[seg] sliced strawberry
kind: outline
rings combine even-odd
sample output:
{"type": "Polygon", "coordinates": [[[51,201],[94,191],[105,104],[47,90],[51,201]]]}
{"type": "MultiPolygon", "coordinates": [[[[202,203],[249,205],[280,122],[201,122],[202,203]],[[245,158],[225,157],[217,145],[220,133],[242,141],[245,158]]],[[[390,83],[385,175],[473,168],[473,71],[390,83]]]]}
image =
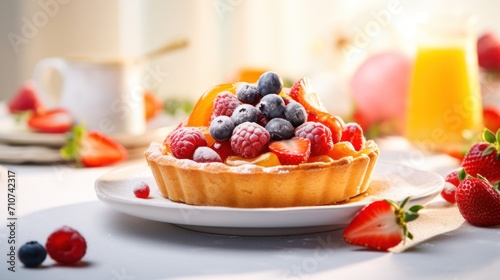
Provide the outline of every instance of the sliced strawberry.
{"type": "Polygon", "coordinates": [[[492,131],[496,131],[500,129],[500,109],[493,107],[485,107],[483,110],[483,115],[485,127],[492,131]]]}
{"type": "Polygon", "coordinates": [[[466,221],[473,225],[477,226],[486,227],[500,225],[500,195],[499,191],[495,190],[491,184],[483,177],[475,178],[476,177],[466,176],[465,172],[461,171],[459,175],[461,178],[466,177],[457,187],[456,198],[458,209],[466,221]]]}
{"type": "Polygon", "coordinates": [[[114,140],[95,130],[86,132],[84,127],[80,126],[75,126],[70,140],[61,150],[62,157],[69,160],[76,160],[77,164],[80,164],[86,167],[99,167],[114,164],[127,159],[128,153],[126,149],[120,144],[114,140]]]}
{"type": "Polygon", "coordinates": [[[470,148],[462,162],[461,166],[465,169],[466,173],[474,177],[480,174],[492,183],[500,181],[500,128],[497,132],[496,135],[486,128],[483,132],[483,140],[486,142],[480,142],[475,144],[470,148]]]}
{"type": "Polygon", "coordinates": [[[348,123],[343,127],[342,132],[341,141],[346,141],[351,143],[357,152],[358,151],[360,150],[364,147],[365,143],[365,138],[363,134],[363,131],[360,125],[356,123],[348,123]]]}
{"type": "Polygon", "coordinates": [[[33,84],[28,82],[23,85],[12,99],[8,103],[7,105],[10,113],[16,113],[24,111],[33,111],[37,112],[43,109],[43,105],[35,90],[33,84]]]}
{"type": "Polygon", "coordinates": [[[37,132],[50,133],[64,133],[70,130],[73,124],[73,119],[67,111],[63,109],[52,109],[50,110],[36,113],[31,116],[28,120],[27,125],[32,129],[37,132]]]}
{"type": "Polygon", "coordinates": [[[289,95],[291,98],[303,105],[308,113],[308,120],[315,121],[317,115],[317,120],[327,126],[331,131],[333,143],[336,143],[340,141],[342,131],[343,121],[340,117],[330,114],[322,103],[319,97],[314,89],[311,84],[308,78],[302,78],[294,84],[290,90],[289,95]]]}
{"type": "Polygon", "coordinates": [[[397,245],[407,237],[412,240],[412,235],[407,229],[407,223],[417,218],[419,210],[424,207],[418,205],[412,206],[407,213],[404,208],[410,198],[407,198],[399,205],[390,200],[381,200],[370,203],[359,211],[350,223],[345,229],[343,233],[343,237],[347,243],[355,245],[364,246],[373,249],[386,251],[391,248],[397,245]]]}
{"type": "Polygon", "coordinates": [[[311,153],[311,144],[309,140],[304,138],[293,138],[291,139],[272,142],[269,146],[269,150],[278,156],[279,161],[283,165],[295,165],[307,162],[311,153]]]}

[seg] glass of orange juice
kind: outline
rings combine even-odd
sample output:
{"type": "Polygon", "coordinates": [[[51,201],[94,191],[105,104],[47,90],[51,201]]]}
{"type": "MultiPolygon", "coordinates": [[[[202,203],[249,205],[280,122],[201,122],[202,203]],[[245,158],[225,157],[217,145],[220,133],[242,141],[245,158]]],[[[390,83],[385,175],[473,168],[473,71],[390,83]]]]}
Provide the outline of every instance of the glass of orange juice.
{"type": "Polygon", "coordinates": [[[405,137],[422,148],[429,151],[450,151],[462,149],[467,140],[480,132],[483,126],[482,109],[476,48],[476,38],[473,30],[475,18],[471,16],[432,15],[426,14],[419,17],[417,28],[417,49],[412,76],[409,101],[406,120],[405,137]]]}

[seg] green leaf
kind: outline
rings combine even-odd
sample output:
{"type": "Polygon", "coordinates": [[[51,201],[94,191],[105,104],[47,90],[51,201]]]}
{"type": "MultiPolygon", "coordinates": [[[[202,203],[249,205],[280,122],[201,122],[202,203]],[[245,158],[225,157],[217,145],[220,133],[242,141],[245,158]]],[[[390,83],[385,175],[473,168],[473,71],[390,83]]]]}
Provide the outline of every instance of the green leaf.
{"type": "Polygon", "coordinates": [[[418,218],[419,216],[419,214],[415,213],[406,213],[405,218],[405,222],[409,222],[414,220],[418,218]]]}
{"type": "Polygon", "coordinates": [[[86,131],[85,125],[81,124],[73,126],[72,131],[68,135],[66,143],[60,150],[61,157],[66,160],[75,160],[79,163],[79,156],[81,146],[81,142],[84,135],[86,131]]]}
{"type": "Polygon", "coordinates": [[[467,175],[466,171],[462,168],[458,173],[458,178],[460,183],[461,182],[465,179],[467,175]]]}
{"type": "Polygon", "coordinates": [[[481,154],[482,156],[486,156],[496,151],[496,148],[492,146],[488,146],[481,154]]]}
{"type": "Polygon", "coordinates": [[[500,143],[500,129],[498,129],[496,133],[497,144],[498,143],[500,143]]]}
{"type": "Polygon", "coordinates": [[[489,129],[485,129],[483,132],[483,139],[487,142],[492,144],[496,142],[496,137],[489,129]]]}
{"type": "Polygon", "coordinates": [[[415,205],[411,207],[410,206],[409,211],[412,212],[416,213],[420,210],[424,208],[424,206],[420,205],[415,205]]]}
{"type": "Polygon", "coordinates": [[[408,231],[406,236],[411,240],[413,239],[413,237],[412,233],[408,231]]]}

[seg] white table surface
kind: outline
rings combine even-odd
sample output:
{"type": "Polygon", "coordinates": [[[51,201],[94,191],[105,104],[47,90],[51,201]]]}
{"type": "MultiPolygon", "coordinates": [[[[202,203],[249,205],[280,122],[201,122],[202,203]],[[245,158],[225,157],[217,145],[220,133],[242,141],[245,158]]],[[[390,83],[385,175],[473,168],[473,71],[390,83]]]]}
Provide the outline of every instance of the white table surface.
{"type": "MultiPolygon", "coordinates": [[[[438,196],[423,210],[419,219],[409,224],[409,229],[415,235],[415,239],[395,248],[392,252],[377,252],[346,244],[342,239],[341,230],[305,235],[262,237],[229,236],[208,234],[191,231],[169,224],[145,220],[120,213],[98,201],[94,191],[94,182],[100,176],[115,169],[128,165],[143,163],[143,159],[136,159],[116,166],[101,168],[77,169],[63,164],[35,165],[2,165],[0,213],[4,224],[0,229],[0,254],[3,259],[0,266],[0,279],[112,279],[116,280],[133,279],[497,279],[500,272],[500,227],[482,228],[472,226],[465,222],[455,206],[447,204],[438,196]],[[81,232],[87,240],[88,251],[79,267],[59,267],[48,257],[41,268],[27,270],[17,259],[15,272],[8,271],[7,254],[8,247],[6,169],[17,173],[16,214],[18,218],[16,226],[16,241],[18,246],[34,239],[44,244],[50,232],[63,225],[72,226],[81,232]]],[[[378,141],[382,151],[380,160],[391,161],[444,175],[458,166],[458,162],[444,155],[430,155],[409,146],[402,138],[389,138],[378,141]]]]}

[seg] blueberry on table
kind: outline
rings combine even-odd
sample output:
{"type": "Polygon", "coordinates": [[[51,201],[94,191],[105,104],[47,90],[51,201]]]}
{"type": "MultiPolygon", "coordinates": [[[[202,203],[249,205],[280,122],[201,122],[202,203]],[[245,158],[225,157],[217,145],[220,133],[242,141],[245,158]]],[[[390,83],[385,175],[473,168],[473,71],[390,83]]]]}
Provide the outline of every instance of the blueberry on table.
{"type": "Polygon", "coordinates": [[[259,79],[257,83],[258,90],[262,96],[265,96],[269,94],[279,94],[281,91],[283,87],[283,82],[281,78],[274,72],[269,71],[262,74],[259,79]]]}
{"type": "Polygon", "coordinates": [[[37,267],[45,260],[47,253],[45,249],[41,244],[36,241],[30,241],[20,247],[18,254],[20,261],[27,267],[37,267]]]}

